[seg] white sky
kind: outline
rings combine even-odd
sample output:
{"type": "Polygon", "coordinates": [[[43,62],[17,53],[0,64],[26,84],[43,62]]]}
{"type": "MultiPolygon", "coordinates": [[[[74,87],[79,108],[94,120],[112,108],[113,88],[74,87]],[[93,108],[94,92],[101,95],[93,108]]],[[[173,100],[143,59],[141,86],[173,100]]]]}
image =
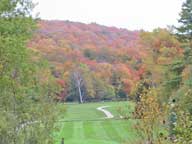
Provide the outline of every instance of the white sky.
{"type": "Polygon", "coordinates": [[[86,23],[96,22],[96,23],[109,26],[115,26],[121,28],[126,28],[130,30],[137,30],[142,29],[147,30],[151,30],[158,27],[165,27],[168,25],[173,25],[177,24],[178,15],[181,10],[181,5],[184,0],[32,0],[39,3],[36,7],[34,11],[35,13],[40,12],[40,18],[44,19],[53,20],[65,20],[76,21],[86,23]]]}

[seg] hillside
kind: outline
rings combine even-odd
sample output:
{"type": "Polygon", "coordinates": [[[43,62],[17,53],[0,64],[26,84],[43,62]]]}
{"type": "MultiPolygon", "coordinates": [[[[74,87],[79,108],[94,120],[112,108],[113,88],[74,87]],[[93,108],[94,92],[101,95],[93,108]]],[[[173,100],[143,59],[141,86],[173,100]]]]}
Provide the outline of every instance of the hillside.
{"type": "Polygon", "coordinates": [[[115,27],[108,27],[96,24],[97,23],[85,24],[77,22],[63,21],[41,21],[39,24],[39,28],[38,33],[39,33],[43,36],[47,36],[52,38],[56,41],[65,39],[69,44],[79,45],[77,46],[83,48],[89,48],[88,44],[93,45],[98,48],[108,47],[115,48],[131,47],[134,46],[135,41],[138,40],[138,36],[139,32],[135,31],[129,31],[125,29],[119,29],[115,27]]]}
{"type": "Polygon", "coordinates": [[[38,25],[38,29],[33,39],[30,43],[30,47],[41,53],[44,57],[50,61],[54,68],[54,74],[58,77],[64,81],[70,81],[69,78],[72,73],[77,70],[80,64],[85,64],[88,70],[86,71],[91,71],[93,73],[94,77],[98,77],[103,83],[108,83],[110,86],[116,83],[121,87],[123,95],[130,91],[130,87],[133,82],[138,80],[140,75],[138,66],[140,58],[141,52],[139,49],[139,31],[129,31],[125,29],[120,29],[113,27],[108,27],[100,25],[94,23],[90,24],[86,24],[74,22],[64,21],[40,21],[38,25]],[[114,80],[120,82],[112,82],[113,77],[119,77],[114,80]]]}
{"type": "Polygon", "coordinates": [[[94,23],[90,24],[85,24],[76,22],[62,21],[41,21],[38,25],[39,29],[37,30],[37,34],[31,43],[31,47],[35,48],[45,54],[52,54],[47,57],[54,57],[54,52],[56,56],[57,55],[55,60],[50,60],[53,61],[59,62],[63,60],[59,60],[60,56],[63,57],[63,52],[67,51],[67,53],[76,54],[80,51],[81,54],[78,55],[79,59],[86,58],[93,60],[94,59],[100,62],[107,62],[110,60],[113,62],[117,60],[109,59],[103,59],[99,57],[95,58],[94,55],[99,55],[99,53],[104,53],[110,51],[109,57],[110,57],[114,54],[118,54],[121,56],[126,53],[130,57],[135,57],[133,58],[139,57],[140,53],[138,47],[137,48],[139,37],[139,31],[129,31],[125,29],[120,29],[113,27],[108,27],[99,25],[94,23]],[[123,50],[124,54],[121,54],[123,50]]]}
{"type": "MultiPolygon", "coordinates": [[[[135,31],[130,31],[125,29],[121,29],[113,27],[108,27],[100,25],[94,23],[90,24],[85,24],[76,22],[64,21],[40,21],[38,24],[38,29],[35,34],[33,40],[29,43],[30,47],[36,51],[40,52],[42,56],[46,58],[52,65],[52,72],[54,76],[58,78],[59,83],[63,86],[63,90],[61,93],[62,100],[66,99],[71,100],[78,100],[78,95],[84,98],[84,100],[97,99],[125,98],[130,94],[136,84],[142,77],[146,70],[146,66],[144,60],[153,62],[154,58],[153,52],[154,52],[153,48],[159,49],[165,46],[172,47],[172,49],[176,48],[176,54],[178,50],[177,42],[167,41],[167,39],[172,39],[171,35],[165,30],[160,30],[154,34],[135,31]],[[143,38],[140,37],[142,33],[143,38]],[[154,43],[154,45],[149,46],[154,43]],[[144,39],[144,42],[141,40],[144,39]],[[151,50],[148,49],[151,47],[151,50]]],[[[172,57],[166,56],[166,58],[161,56],[159,51],[159,55],[155,61],[159,61],[162,65],[162,59],[165,63],[168,57],[169,63],[172,57]]],[[[162,74],[158,66],[157,68],[157,72],[151,67],[156,74],[156,77],[159,77],[159,73],[162,74]]]]}

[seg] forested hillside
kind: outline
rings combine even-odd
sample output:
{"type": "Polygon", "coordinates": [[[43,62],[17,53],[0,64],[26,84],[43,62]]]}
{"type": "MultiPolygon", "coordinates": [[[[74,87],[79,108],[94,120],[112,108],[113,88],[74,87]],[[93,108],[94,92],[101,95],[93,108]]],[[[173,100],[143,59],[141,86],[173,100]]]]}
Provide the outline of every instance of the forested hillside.
{"type": "Polygon", "coordinates": [[[114,97],[119,97],[126,98],[133,83],[139,79],[141,73],[140,62],[142,53],[140,53],[138,44],[139,36],[139,32],[133,32],[123,29],[118,29],[114,27],[108,27],[95,24],[87,24],[64,21],[39,21],[39,28],[33,40],[29,46],[38,51],[52,63],[52,69],[55,76],[58,77],[59,82],[63,84],[64,90],[61,95],[62,99],[68,98],[68,100],[78,100],[77,93],[79,96],[79,92],[82,92],[82,96],[84,100],[93,99],[110,99],[114,97]],[[74,90],[78,87],[80,90],[74,90]]]}
{"type": "Polygon", "coordinates": [[[38,28],[33,39],[28,45],[34,50],[41,53],[42,56],[49,60],[52,65],[51,69],[54,76],[58,79],[58,83],[64,88],[58,95],[59,100],[66,100],[70,101],[79,100],[83,101],[112,99],[119,98],[135,98],[134,89],[135,91],[137,82],[145,77],[146,73],[151,73],[153,78],[156,82],[160,82],[163,75],[161,69],[163,69],[162,65],[166,65],[170,64],[176,55],[182,55],[179,42],[165,29],[158,29],[151,33],[142,31],[130,31],[125,29],[121,29],[113,27],[108,27],[96,24],[97,23],[85,24],[76,22],[64,21],[40,21],[38,24],[38,28]]]}

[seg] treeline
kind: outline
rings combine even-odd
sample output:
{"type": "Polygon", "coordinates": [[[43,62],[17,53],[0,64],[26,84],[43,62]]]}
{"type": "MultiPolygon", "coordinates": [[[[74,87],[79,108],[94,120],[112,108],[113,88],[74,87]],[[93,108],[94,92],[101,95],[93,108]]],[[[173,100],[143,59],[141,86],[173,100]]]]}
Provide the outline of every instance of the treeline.
{"type": "Polygon", "coordinates": [[[139,88],[140,83],[147,85],[159,86],[160,84],[165,83],[165,75],[170,76],[169,71],[171,64],[175,63],[175,65],[179,64],[183,56],[183,52],[182,44],[175,35],[166,29],[157,29],[152,32],[138,31],[133,32],[123,29],[113,28],[92,24],[87,25],[85,24],[66,21],[38,21],[38,28],[32,41],[30,41],[29,46],[34,50],[38,52],[51,63],[51,70],[54,77],[56,78],[62,89],[58,94],[57,101],[99,101],[104,100],[127,99],[137,100],[141,90],[136,91],[144,88],[139,88]],[[149,85],[143,81],[151,81],[149,85]]]}
{"type": "MultiPolygon", "coordinates": [[[[135,91],[143,88],[138,88],[139,83],[144,81],[147,78],[152,80],[153,85],[158,85],[162,82],[165,72],[168,68],[168,65],[172,64],[177,58],[181,58],[183,54],[183,50],[180,43],[175,36],[165,29],[157,29],[152,32],[137,32],[137,38],[130,42],[133,46],[124,46],[123,43],[126,39],[125,37],[121,38],[124,40],[117,42],[120,47],[113,46],[104,48],[94,44],[92,40],[86,48],[84,40],[82,40],[82,44],[80,44],[74,40],[67,37],[73,35],[74,31],[69,29],[65,37],[62,27],[63,25],[67,25],[74,28],[75,27],[81,29],[81,27],[77,27],[74,23],[65,24],[67,22],[57,22],[62,30],[57,33],[57,30],[53,35],[53,27],[55,27],[55,22],[50,23],[43,22],[43,23],[39,31],[46,29],[47,33],[38,32],[29,45],[34,50],[38,51],[44,57],[52,64],[51,69],[53,75],[57,80],[63,90],[58,93],[57,101],[81,101],[79,102],[88,101],[115,100],[121,99],[123,100],[130,99],[135,100],[139,98],[135,91]],[[76,48],[70,45],[75,43],[76,48]],[[49,33],[49,28],[51,29],[49,33]]],[[[101,36],[97,33],[102,33],[102,29],[97,31],[91,30],[101,36]]],[[[121,30],[116,29],[117,32],[122,33],[121,30]]],[[[105,28],[105,31],[111,31],[105,28]]],[[[77,35],[74,39],[77,39],[77,35]]],[[[98,25],[99,28],[102,27],[98,25]]]]}
{"type": "Polygon", "coordinates": [[[120,29],[112,27],[107,27],[95,24],[86,25],[86,24],[64,21],[38,21],[39,26],[33,39],[29,44],[32,49],[39,52],[52,64],[51,68],[53,76],[56,77],[58,82],[63,90],[58,93],[57,101],[78,101],[82,102],[87,101],[99,101],[104,100],[127,99],[134,83],[139,80],[143,72],[143,69],[141,65],[141,57],[143,53],[139,51],[139,31],[132,32],[124,29],[120,29]]]}

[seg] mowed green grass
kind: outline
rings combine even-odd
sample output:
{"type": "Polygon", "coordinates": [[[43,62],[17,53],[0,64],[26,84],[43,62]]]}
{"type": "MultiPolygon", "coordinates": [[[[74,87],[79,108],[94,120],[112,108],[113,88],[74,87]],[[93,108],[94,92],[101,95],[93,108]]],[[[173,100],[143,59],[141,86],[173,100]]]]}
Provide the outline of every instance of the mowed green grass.
{"type": "Polygon", "coordinates": [[[118,112],[118,108],[121,107],[126,107],[127,105],[131,105],[132,109],[129,111],[133,111],[134,104],[130,102],[108,102],[104,103],[100,103],[77,104],[73,104],[59,105],[60,108],[65,107],[66,107],[66,112],[62,113],[60,118],[63,122],[59,122],[59,131],[54,133],[55,143],[55,144],[59,144],[61,143],[61,139],[64,138],[65,140],[65,144],[122,144],[127,142],[132,143],[137,139],[136,133],[133,128],[134,121],[132,120],[125,120],[119,119],[120,116],[118,112]],[[110,107],[106,109],[108,110],[115,116],[114,119],[105,119],[105,114],[102,112],[97,110],[96,108],[100,106],[110,106],[110,107]]]}

